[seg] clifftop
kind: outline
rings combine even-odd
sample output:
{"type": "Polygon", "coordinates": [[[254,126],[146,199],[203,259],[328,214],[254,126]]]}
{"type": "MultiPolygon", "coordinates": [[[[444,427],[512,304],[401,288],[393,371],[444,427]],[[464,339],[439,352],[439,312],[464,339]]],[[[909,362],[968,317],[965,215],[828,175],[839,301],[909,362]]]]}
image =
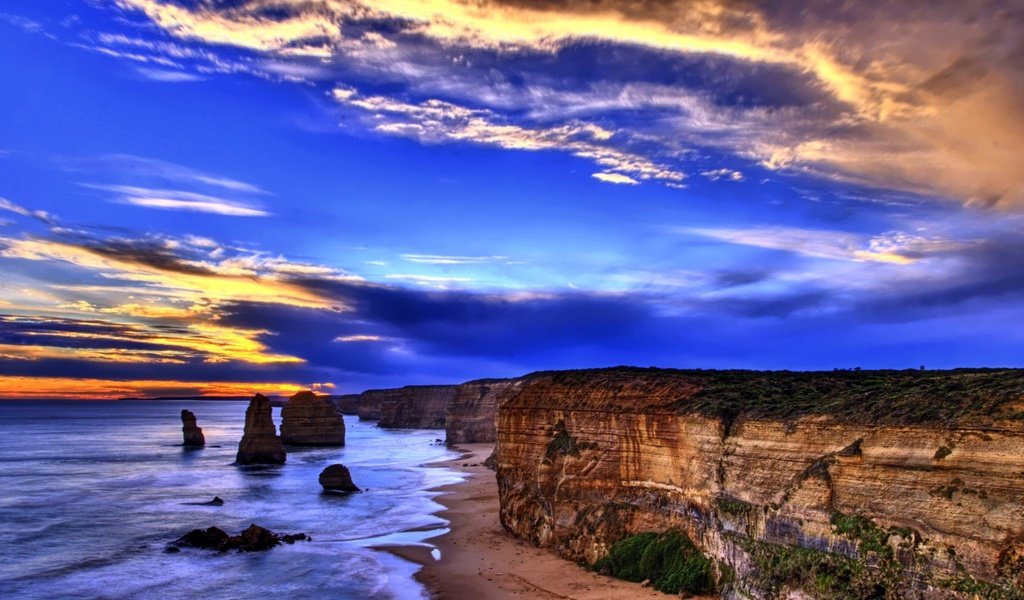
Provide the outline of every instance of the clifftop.
{"type": "Polygon", "coordinates": [[[809,416],[823,416],[842,423],[888,425],[953,424],[969,418],[974,424],[1010,419],[1024,421],[1024,369],[885,370],[797,372],[791,371],[699,370],[618,367],[604,369],[540,372],[526,376],[524,390],[507,401],[510,408],[551,408],[551,398],[574,410],[612,410],[705,415],[731,420],[741,417],[789,420],[809,416]]]}

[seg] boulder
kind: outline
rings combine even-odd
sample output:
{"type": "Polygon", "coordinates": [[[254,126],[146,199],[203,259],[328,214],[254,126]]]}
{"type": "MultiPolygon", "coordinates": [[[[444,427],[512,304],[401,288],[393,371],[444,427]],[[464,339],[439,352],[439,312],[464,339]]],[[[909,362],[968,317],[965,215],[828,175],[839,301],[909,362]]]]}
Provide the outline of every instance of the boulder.
{"type": "Polygon", "coordinates": [[[319,481],[325,491],[355,492],[362,491],[353,482],[348,468],[341,464],[333,464],[324,469],[319,476],[319,481]]]}
{"type": "Polygon", "coordinates": [[[244,465],[253,464],[283,464],[286,460],[286,455],[281,441],[276,432],[272,417],[270,401],[264,396],[260,394],[256,394],[251,401],[246,413],[246,420],[243,434],[236,457],[236,464],[244,465]]]}
{"type": "Polygon", "coordinates": [[[283,443],[293,445],[322,446],[343,446],[345,442],[345,427],[343,419],[328,396],[318,396],[310,391],[303,391],[292,396],[281,410],[281,439],[283,443]]]}
{"type": "Polygon", "coordinates": [[[307,541],[312,539],[304,533],[280,535],[252,523],[247,529],[236,535],[231,536],[221,529],[212,526],[204,530],[200,529],[193,530],[179,538],[165,549],[166,552],[176,552],[182,547],[190,547],[214,550],[225,552],[230,550],[247,551],[265,551],[284,542],[290,544],[299,541],[307,541]]]}
{"type": "Polygon", "coordinates": [[[198,448],[205,446],[205,439],[201,428],[198,427],[196,417],[191,411],[182,409],[181,413],[183,440],[183,446],[187,448],[198,448]]]}

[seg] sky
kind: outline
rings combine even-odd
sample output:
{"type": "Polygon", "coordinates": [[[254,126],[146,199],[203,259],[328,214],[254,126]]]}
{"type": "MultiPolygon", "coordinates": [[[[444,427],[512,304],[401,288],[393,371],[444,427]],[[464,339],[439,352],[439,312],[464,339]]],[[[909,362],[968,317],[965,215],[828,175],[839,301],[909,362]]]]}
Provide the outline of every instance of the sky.
{"type": "Polygon", "coordinates": [[[754,2],[723,0],[505,0],[6,0],[0,14],[0,397],[101,397],[358,391],[362,389],[519,375],[535,370],[627,365],[696,368],[812,369],[1019,366],[1024,347],[1024,168],[1024,4],[1018,1],[754,2]]]}

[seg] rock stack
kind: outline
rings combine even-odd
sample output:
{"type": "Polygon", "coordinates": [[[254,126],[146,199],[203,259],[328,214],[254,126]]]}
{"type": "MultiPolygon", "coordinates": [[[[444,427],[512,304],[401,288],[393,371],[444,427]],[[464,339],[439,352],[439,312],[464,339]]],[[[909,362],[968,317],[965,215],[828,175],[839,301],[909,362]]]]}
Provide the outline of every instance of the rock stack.
{"type": "Polygon", "coordinates": [[[187,448],[199,448],[205,446],[205,439],[201,428],[198,427],[196,417],[191,411],[182,409],[181,413],[183,440],[183,446],[187,448]]]}
{"type": "Polygon", "coordinates": [[[246,413],[245,427],[236,458],[236,463],[241,465],[254,464],[284,464],[286,456],[281,440],[277,435],[272,416],[270,400],[260,394],[256,394],[251,401],[246,413]]]}
{"type": "Polygon", "coordinates": [[[286,444],[295,445],[326,446],[343,446],[345,442],[345,427],[343,419],[327,396],[318,396],[310,391],[295,393],[282,408],[281,441],[286,444]]]}

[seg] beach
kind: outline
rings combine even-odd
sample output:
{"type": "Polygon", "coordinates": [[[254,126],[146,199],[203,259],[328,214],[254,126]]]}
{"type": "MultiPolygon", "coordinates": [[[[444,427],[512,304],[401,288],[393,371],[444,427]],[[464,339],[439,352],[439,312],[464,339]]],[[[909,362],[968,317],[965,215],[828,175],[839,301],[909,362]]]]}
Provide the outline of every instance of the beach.
{"type": "Polygon", "coordinates": [[[388,548],[398,555],[424,565],[415,577],[428,588],[434,600],[529,598],[591,600],[613,598],[625,600],[669,598],[666,594],[635,584],[599,575],[559,557],[550,550],[537,548],[510,535],[500,526],[498,515],[499,504],[495,473],[481,465],[493,450],[493,444],[465,444],[455,448],[465,452],[460,458],[434,464],[463,472],[466,481],[437,488],[442,494],[436,500],[446,508],[438,515],[450,522],[450,533],[428,540],[440,550],[441,560],[435,560],[426,549],[419,547],[388,548]]]}

